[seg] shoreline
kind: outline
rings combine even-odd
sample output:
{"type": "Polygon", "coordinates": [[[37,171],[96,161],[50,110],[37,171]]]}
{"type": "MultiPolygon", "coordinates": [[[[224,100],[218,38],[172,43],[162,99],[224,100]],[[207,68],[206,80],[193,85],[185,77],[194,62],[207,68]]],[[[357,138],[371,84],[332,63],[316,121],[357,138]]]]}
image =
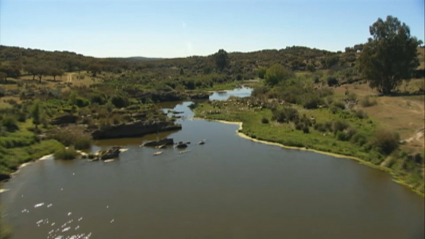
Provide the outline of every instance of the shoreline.
{"type": "Polygon", "coordinates": [[[403,179],[398,177],[393,173],[391,169],[377,165],[371,163],[356,157],[333,153],[302,147],[288,146],[278,143],[255,139],[248,136],[240,131],[243,129],[243,122],[236,122],[221,120],[214,120],[196,117],[200,119],[217,122],[227,124],[239,125],[239,127],[236,131],[236,133],[239,137],[250,140],[255,142],[264,144],[269,145],[276,146],[287,149],[299,150],[312,152],[325,155],[330,156],[337,158],[348,159],[353,160],[359,163],[372,168],[387,172],[392,176],[392,181],[407,187],[413,192],[425,198],[425,194],[419,191],[414,189],[407,183],[403,179]]]}
{"type": "Polygon", "coordinates": [[[8,181],[12,179],[14,175],[18,174],[21,170],[23,168],[39,161],[50,160],[48,159],[53,159],[53,154],[47,154],[35,160],[24,163],[20,165],[19,165],[17,170],[10,174],[11,178],[4,181],[0,182],[0,193],[6,192],[10,190],[6,188],[3,188],[4,184],[8,181]]]}

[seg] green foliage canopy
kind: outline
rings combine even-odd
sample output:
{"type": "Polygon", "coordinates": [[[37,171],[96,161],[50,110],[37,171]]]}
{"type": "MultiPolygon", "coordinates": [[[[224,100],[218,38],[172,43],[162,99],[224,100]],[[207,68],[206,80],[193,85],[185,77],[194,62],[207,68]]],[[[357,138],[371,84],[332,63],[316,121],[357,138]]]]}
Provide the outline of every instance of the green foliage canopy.
{"type": "Polygon", "coordinates": [[[270,86],[274,86],[279,84],[289,79],[294,76],[293,72],[287,69],[283,66],[279,64],[275,64],[268,68],[265,75],[265,80],[266,84],[270,86]]]}
{"type": "Polygon", "coordinates": [[[363,47],[363,51],[358,60],[359,67],[364,77],[368,79],[371,87],[376,89],[383,94],[389,94],[393,90],[401,83],[403,79],[410,79],[414,70],[419,64],[417,54],[417,48],[422,42],[415,37],[411,37],[409,27],[404,23],[402,23],[396,18],[389,15],[385,21],[379,18],[370,28],[370,33],[372,36],[363,47]]]}

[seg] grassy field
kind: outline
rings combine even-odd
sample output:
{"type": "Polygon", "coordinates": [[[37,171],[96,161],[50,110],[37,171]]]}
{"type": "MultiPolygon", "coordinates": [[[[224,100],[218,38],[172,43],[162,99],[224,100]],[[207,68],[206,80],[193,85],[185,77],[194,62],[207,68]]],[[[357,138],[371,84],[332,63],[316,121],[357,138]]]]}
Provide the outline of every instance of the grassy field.
{"type": "Polygon", "coordinates": [[[29,119],[25,123],[18,123],[19,130],[12,132],[8,132],[0,136],[0,172],[5,173],[11,173],[19,167],[19,165],[30,161],[35,160],[45,155],[51,154],[64,146],[56,140],[44,140],[40,141],[37,139],[35,134],[28,129],[35,127],[29,119]]]}
{"type": "MultiPolygon", "coordinates": [[[[340,95],[344,95],[346,91],[355,93],[360,101],[365,97],[369,95],[372,100],[376,101],[376,105],[368,107],[364,107],[360,104],[355,105],[355,109],[360,109],[365,111],[369,117],[380,123],[381,127],[393,130],[399,134],[401,138],[408,142],[400,147],[410,149],[417,152],[424,152],[424,140],[423,136],[425,119],[424,112],[424,95],[379,96],[376,91],[372,89],[366,84],[348,84],[335,88],[335,94],[340,95]]],[[[419,84],[424,83],[425,79],[413,79],[408,84],[404,83],[399,88],[409,92],[416,92],[419,84]]]]}
{"type": "MultiPolygon", "coordinates": [[[[222,120],[236,122],[242,122],[243,126],[240,132],[254,139],[277,143],[287,146],[291,146],[308,149],[312,149],[324,152],[354,157],[361,162],[373,167],[389,172],[401,183],[405,184],[420,194],[424,194],[423,167],[417,167],[404,160],[399,160],[398,157],[409,152],[419,152],[423,158],[424,153],[423,136],[423,103],[421,106],[419,100],[412,100],[408,108],[405,104],[410,96],[406,98],[402,97],[375,97],[377,104],[369,107],[363,107],[359,103],[354,111],[344,111],[333,114],[328,108],[309,110],[293,105],[298,111],[300,116],[304,114],[306,118],[314,118],[317,124],[325,124],[330,122],[341,121],[348,123],[350,128],[355,128],[356,132],[370,142],[374,140],[375,133],[381,129],[385,129],[397,132],[406,142],[393,155],[387,156],[380,153],[374,148],[369,147],[367,143],[361,144],[348,141],[340,140],[335,133],[319,131],[312,126],[307,133],[296,129],[295,123],[278,123],[272,119],[272,111],[268,109],[253,108],[247,107],[245,103],[237,103],[236,98],[224,103],[215,102],[200,104],[194,109],[197,117],[215,120],[222,120]],[[364,118],[360,118],[355,115],[356,110],[364,110],[369,115],[364,118]],[[417,131],[422,128],[422,134],[417,131]]],[[[362,92],[362,87],[357,87],[356,91],[359,99],[373,92],[366,90],[362,92]]],[[[336,94],[333,98],[344,97],[337,92],[347,91],[345,86],[335,89],[336,94]]]]}

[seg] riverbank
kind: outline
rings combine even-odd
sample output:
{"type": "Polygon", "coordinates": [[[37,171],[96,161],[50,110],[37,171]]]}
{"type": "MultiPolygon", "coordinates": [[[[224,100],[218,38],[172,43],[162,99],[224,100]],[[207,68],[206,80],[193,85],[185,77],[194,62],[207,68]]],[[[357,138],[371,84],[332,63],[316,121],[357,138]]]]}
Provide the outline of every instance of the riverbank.
{"type": "MultiPolygon", "coordinates": [[[[219,122],[239,125],[237,132],[238,136],[257,142],[281,147],[289,149],[302,150],[328,155],[333,157],[350,159],[372,168],[387,172],[393,177],[393,181],[408,187],[411,190],[420,196],[425,197],[423,180],[417,179],[417,175],[413,174],[402,173],[384,165],[380,162],[374,161],[374,157],[382,157],[373,152],[369,153],[361,152],[359,147],[350,146],[350,142],[341,142],[331,136],[323,134],[315,134],[313,131],[306,135],[295,130],[283,130],[282,128],[287,127],[274,124],[272,122],[265,124],[260,122],[263,117],[270,117],[268,110],[260,111],[244,111],[243,113],[236,111],[227,112],[221,108],[222,111],[214,114],[205,114],[205,110],[210,110],[209,106],[205,104],[194,109],[196,117],[219,122]],[[284,143],[289,141],[289,145],[284,143]]],[[[385,162],[390,156],[379,161],[385,162]]]]}

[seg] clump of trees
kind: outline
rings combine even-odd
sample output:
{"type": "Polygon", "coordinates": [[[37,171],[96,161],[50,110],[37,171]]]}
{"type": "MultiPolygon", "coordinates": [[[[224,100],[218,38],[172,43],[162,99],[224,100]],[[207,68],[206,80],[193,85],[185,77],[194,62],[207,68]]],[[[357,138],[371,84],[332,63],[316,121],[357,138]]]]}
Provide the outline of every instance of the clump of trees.
{"type": "Polygon", "coordinates": [[[287,69],[283,66],[280,64],[274,64],[274,65],[267,69],[264,78],[267,85],[271,86],[275,86],[282,83],[295,76],[293,72],[287,69]]]}
{"type": "Polygon", "coordinates": [[[382,94],[390,94],[395,88],[401,84],[402,80],[407,80],[411,78],[414,71],[419,65],[417,47],[423,43],[415,37],[411,36],[409,27],[405,23],[401,23],[396,17],[388,16],[385,21],[380,18],[370,27],[370,33],[372,37],[368,39],[367,43],[363,45],[362,52],[359,58],[358,63],[363,76],[369,80],[370,87],[375,88],[382,94]]]}

